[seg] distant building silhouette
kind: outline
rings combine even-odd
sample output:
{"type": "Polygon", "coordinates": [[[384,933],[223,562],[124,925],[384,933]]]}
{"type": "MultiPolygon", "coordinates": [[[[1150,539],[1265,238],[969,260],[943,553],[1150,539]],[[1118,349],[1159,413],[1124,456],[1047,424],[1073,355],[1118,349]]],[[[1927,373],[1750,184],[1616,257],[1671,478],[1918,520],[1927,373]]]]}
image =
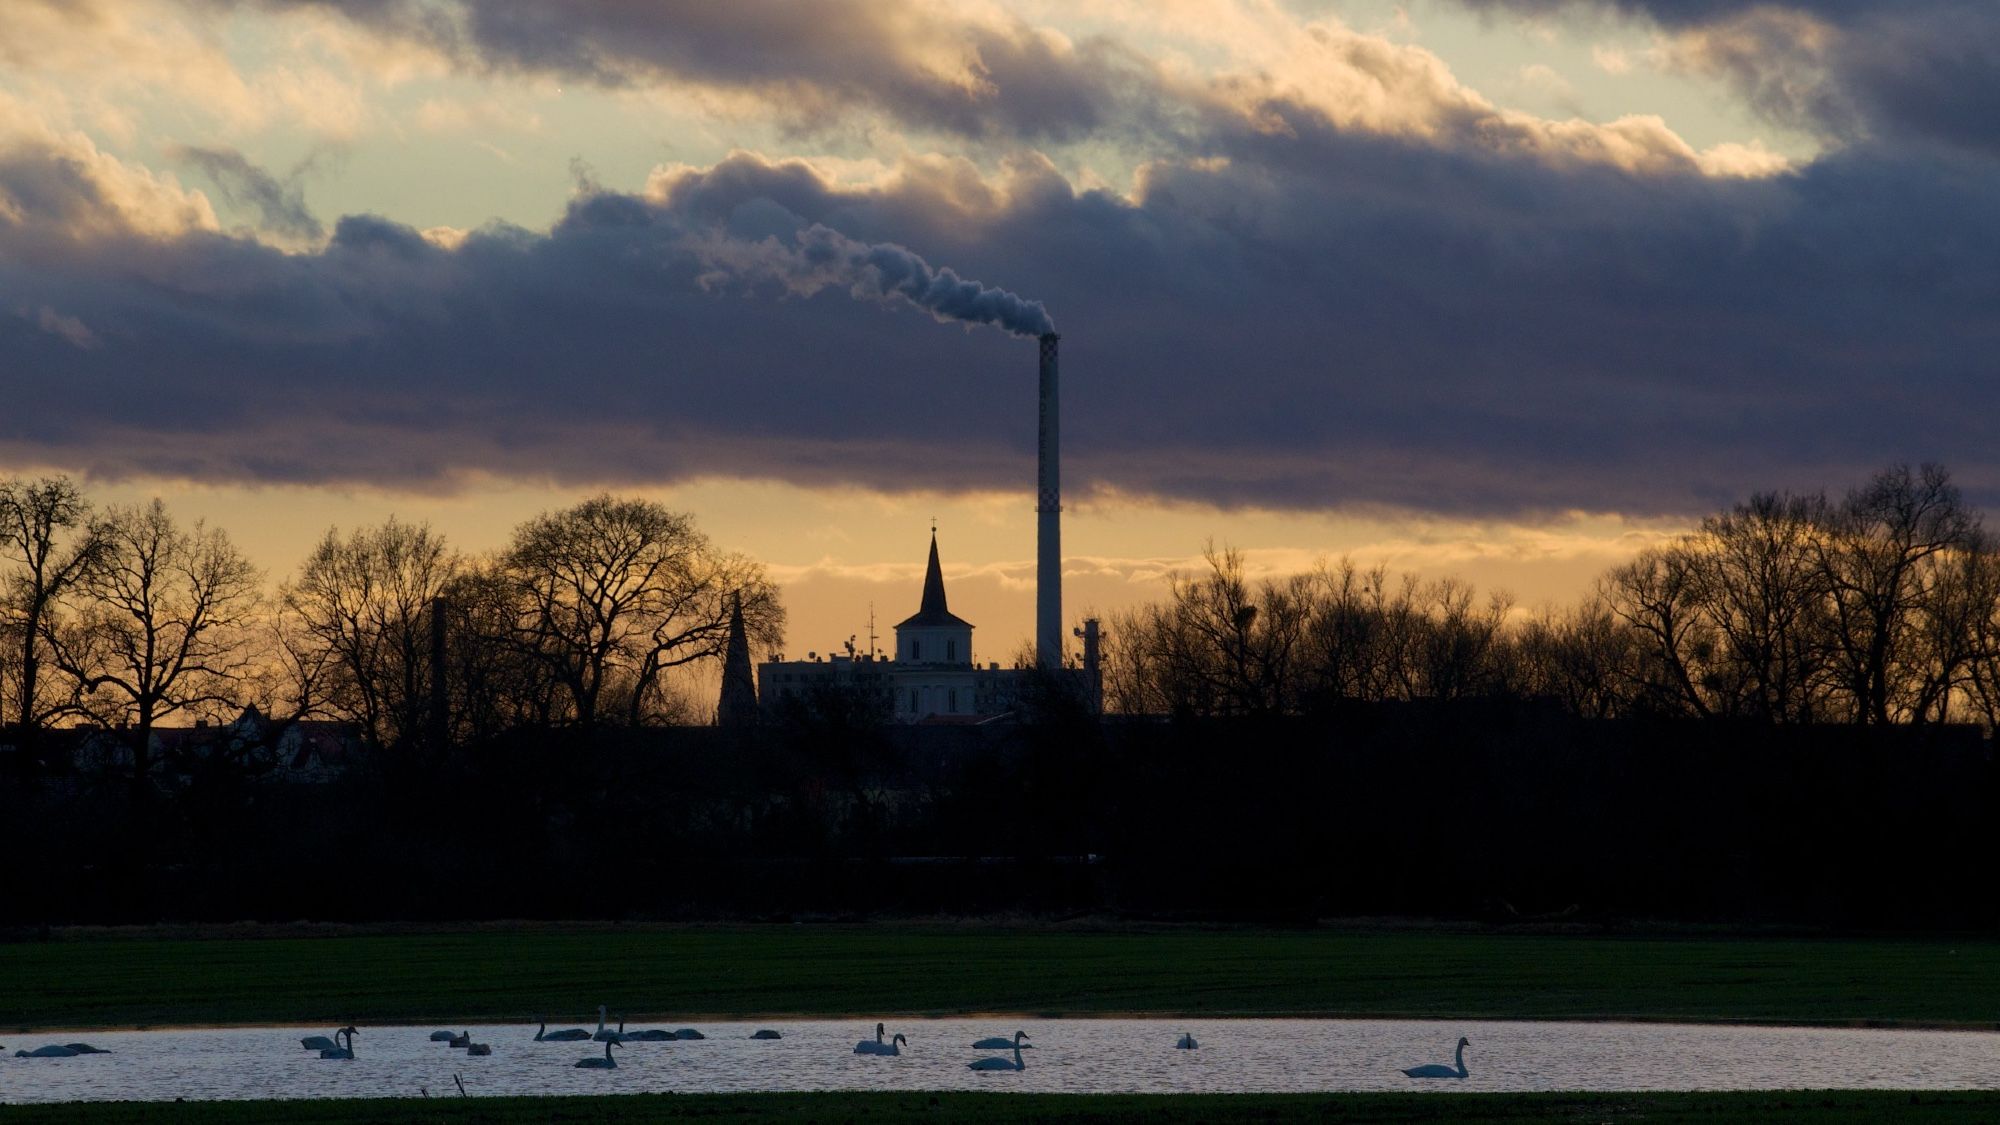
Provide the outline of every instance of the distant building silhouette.
{"type": "Polygon", "coordinates": [[[766,707],[786,698],[809,700],[820,692],[852,692],[867,695],[898,723],[977,723],[1010,717],[1038,674],[1036,669],[1002,668],[997,662],[975,663],[972,640],[973,625],[949,611],[936,534],[933,530],[919,610],[895,626],[894,656],[857,651],[849,641],[844,654],[811,652],[806,660],[773,659],[758,666],[758,689],[766,707]]]}
{"type": "Polygon", "coordinates": [[[758,698],[743,615],[741,594],[737,592],[733,601],[726,645],[722,681],[717,710],[717,726],[739,728],[755,725],[758,720],[758,698]]]}

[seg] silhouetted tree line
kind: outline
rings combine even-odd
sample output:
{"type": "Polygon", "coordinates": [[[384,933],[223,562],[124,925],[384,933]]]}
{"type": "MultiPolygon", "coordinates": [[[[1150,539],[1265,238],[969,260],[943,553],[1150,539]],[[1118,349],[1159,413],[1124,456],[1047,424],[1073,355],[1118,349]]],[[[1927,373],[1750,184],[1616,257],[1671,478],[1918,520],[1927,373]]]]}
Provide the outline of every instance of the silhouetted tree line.
{"type": "Polygon", "coordinates": [[[775,643],[785,618],[775,588],[755,561],[718,549],[687,517],[650,501],[597,497],[523,523],[503,550],[483,559],[463,556],[427,527],[389,521],[347,533],[329,530],[294,576],[271,595],[259,573],[219,528],[180,525],[162,504],[95,509],[72,481],[0,480],[0,735],[28,770],[55,768],[51,732],[81,724],[121,733],[131,777],[145,789],[155,772],[153,732],[170,717],[226,720],[248,705],[282,725],[309,719],[351,722],[368,749],[441,752],[450,745],[489,741],[512,729],[648,725],[687,719],[694,708],[678,691],[675,670],[720,657],[733,601],[739,598],[752,640],[775,643]]]}
{"type": "Polygon", "coordinates": [[[784,702],[747,730],[675,726],[670,668],[714,650],[731,592],[772,632],[780,611],[760,572],[650,505],[602,498],[524,524],[506,551],[468,561],[424,529],[390,523],[326,539],[270,605],[235,592],[245,573],[215,533],[175,528],[158,508],[92,513],[57,481],[10,487],[63,501],[7,542],[45,543],[10,579],[6,703],[53,744],[76,737],[68,718],[133,719],[145,690],[185,711],[258,691],[278,724],[311,713],[358,723],[370,748],[322,784],[272,784],[253,755],[212,754],[177,763],[174,786],[134,787],[113,776],[53,771],[0,778],[0,818],[37,859],[13,868],[0,925],[253,918],[786,917],[1025,910],[1291,922],[1341,915],[1431,915],[1527,924],[1598,925],[1636,917],[1909,930],[2000,924],[1990,897],[1964,892],[1961,857],[1979,854],[2000,781],[1979,728],[1993,674],[1994,550],[1941,471],[1893,469],[1844,498],[1759,496],[1609,575],[1585,605],[1521,621],[1461,583],[1400,581],[1340,564],[1285,582],[1251,582],[1229,551],[1117,626],[1109,689],[1132,714],[1099,717],[1057,677],[1028,692],[1017,723],[975,728],[896,728],[869,698],[836,693],[784,702]],[[158,674],[94,680],[162,641],[193,655],[158,674]]]}
{"type": "Polygon", "coordinates": [[[1174,578],[1167,599],[1114,620],[1107,691],[1116,711],[1201,717],[1298,715],[1347,701],[1549,699],[1576,716],[1738,719],[1767,723],[1928,724],[1958,721],[2000,723],[2000,548],[1942,468],[1891,467],[1836,502],[1823,495],[1762,494],[1702,521],[1698,529],[1613,570],[1581,604],[1516,621],[1504,594],[1483,599],[1456,579],[1421,582],[1340,562],[1300,576],[1252,582],[1237,552],[1210,550],[1206,572],[1174,578]]]}

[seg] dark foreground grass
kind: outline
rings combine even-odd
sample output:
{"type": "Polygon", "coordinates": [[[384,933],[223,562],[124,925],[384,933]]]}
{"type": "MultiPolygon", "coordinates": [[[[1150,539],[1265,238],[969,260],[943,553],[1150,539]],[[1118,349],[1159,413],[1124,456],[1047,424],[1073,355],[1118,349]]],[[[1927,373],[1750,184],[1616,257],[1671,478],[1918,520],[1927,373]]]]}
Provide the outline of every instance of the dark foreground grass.
{"type": "Polygon", "coordinates": [[[0,1027],[26,1029],[265,1023],[465,1022],[579,1018],[607,1001],[629,1018],[1008,1013],[1051,1016],[1120,1013],[1590,1019],[1603,1018],[1993,1027],[2000,1018],[2000,945],[1990,942],[1617,938],[1464,933],[1229,930],[1084,931],[878,925],[659,928],[487,927],[460,932],[185,940],[101,936],[0,946],[0,1027]]]}
{"type": "Polygon", "coordinates": [[[904,1123],[1027,1122],[1154,1125],[1310,1122],[1366,1123],[1439,1122],[1491,1125],[1537,1122],[1645,1122],[1649,1125],[1723,1125],[1734,1122],[1772,1122],[1781,1125],[1826,1125],[1911,1120],[1950,1124],[2000,1121],[2000,1093],[1810,1092],[1703,1094],[1083,1095],[976,1093],[822,1093],[733,1095],[642,1095],[614,1097],[246,1102],[232,1103],[98,1103],[0,1108],[0,1125],[249,1125],[271,1121],[292,1125],[533,1125],[548,1123],[759,1122],[888,1125],[904,1123]]]}

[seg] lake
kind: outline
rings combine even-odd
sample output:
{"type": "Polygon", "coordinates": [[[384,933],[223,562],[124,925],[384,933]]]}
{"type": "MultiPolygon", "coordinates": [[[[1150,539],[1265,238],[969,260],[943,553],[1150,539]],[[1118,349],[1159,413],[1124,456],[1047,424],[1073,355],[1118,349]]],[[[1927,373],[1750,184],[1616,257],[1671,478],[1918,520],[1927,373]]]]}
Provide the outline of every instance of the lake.
{"type": "Polygon", "coordinates": [[[473,1040],[493,1046],[491,1057],[474,1057],[427,1039],[432,1027],[362,1027],[352,1061],[323,1060],[298,1046],[301,1036],[331,1033],[331,1028],[190,1029],[140,1032],[53,1032],[8,1036],[0,1071],[0,1102],[416,1096],[457,1096],[454,1074],[472,1095],[809,1090],[1013,1090],[1047,1092],[1585,1091],[1837,1088],[1956,1089],[2000,1087],[2000,1034],[1983,1032],[1603,1023],[1262,1019],[1173,1021],[1157,1019],[953,1019],[889,1021],[910,1040],[899,1057],[856,1056],[855,1041],[873,1037],[874,1019],[698,1023],[706,1040],[627,1044],[617,1050],[615,1071],[578,1070],[575,1060],[604,1053],[601,1043],[534,1042],[534,1025],[472,1025],[473,1040]],[[966,1069],[972,1059],[1012,1054],[972,1050],[975,1038],[1010,1035],[1019,1028],[1031,1036],[1024,1072],[981,1073],[966,1069]],[[1400,1069],[1424,1063],[1449,1063],[1459,1035],[1469,1037],[1467,1080],[1411,1080],[1400,1069]],[[13,1050],[78,1040],[109,1049],[112,1054],[60,1059],[16,1059],[13,1050]],[[1174,1049],[1183,1030],[1195,1034],[1199,1050],[1174,1049]],[[781,1041],[749,1039],[759,1026],[781,1031],[781,1041]]]}

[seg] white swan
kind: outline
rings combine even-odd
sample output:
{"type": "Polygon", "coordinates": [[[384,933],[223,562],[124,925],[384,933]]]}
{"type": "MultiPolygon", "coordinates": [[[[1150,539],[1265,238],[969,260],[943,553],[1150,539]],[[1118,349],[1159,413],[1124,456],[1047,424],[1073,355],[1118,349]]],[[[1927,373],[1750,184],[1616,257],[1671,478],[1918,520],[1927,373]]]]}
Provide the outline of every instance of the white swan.
{"type": "Polygon", "coordinates": [[[888,1043],[875,1045],[876,1049],[865,1053],[870,1055],[895,1057],[900,1055],[899,1045],[907,1045],[907,1038],[899,1032],[888,1043]]]}
{"type": "Polygon", "coordinates": [[[588,1057],[581,1059],[574,1063],[575,1068],[598,1069],[615,1069],[617,1065],[612,1055],[612,1049],[622,1044],[615,1040],[604,1040],[604,1057],[600,1059],[595,1057],[588,1057]]]}
{"type": "Polygon", "coordinates": [[[48,1045],[32,1050],[17,1050],[14,1056],[25,1058],[58,1058],[73,1057],[79,1053],[65,1046],[55,1045],[48,1045]]]}
{"type": "MultiPolygon", "coordinates": [[[[975,1049],[998,1049],[1003,1050],[1012,1048],[1016,1041],[1007,1037],[990,1037],[976,1041],[972,1046],[975,1049]]],[[[1033,1049],[1033,1044],[1025,1044],[1026,1049],[1033,1049]]]]}
{"type": "Polygon", "coordinates": [[[449,1042],[455,1038],[457,1034],[446,1030],[438,1030],[430,1033],[429,1040],[435,1042],[449,1042]]]}
{"type": "Polygon", "coordinates": [[[490,1056],[492,1052],[492,1048],[489,1044],[469,1043],[466,1048],[468,1056],[490,1056]]]}
{"type": "Polygon", "coordinates": [[[1441,1064],[1430,1064],[1404,1069],[1403,1073],[1412,1078],[1445,1078],[1464,1079],[1469,1075],[1464,1060],[1464,1050],[1470,1044],[1468,1039],[1461,1037],[1457,1045],[1455,1066],[1448,1066],[1441,1064]]]}
{"type": "Polygon", "coordinates": [[[319,1056],[321,1059],[350,1060],[355,1058],[353,1047],[353,1039],[357,1030],[351,1026],[341,1029],[335,1034],[339,1036],[345,1036],[345,1046],[328,1049],[322,1049],[319,1056]]]}
{"type": "Polygon", "coordinates": [[[598,1026],[591,1038],[598,1042],[615,1042],[621,1038],[618,1032],[607,1029],[607,1006],[600,1004],[598,1026]]]}
{"type": "Polygon", "coordinates": [[[447,1041],[450,1047],[455,1049],[468,1048],[472,1042],[469,1031],[450,1036],[447,1041]]]}
{"type": "Polygon", "coordinates": [[[1003,1058],[983,1058],[968,1064],[968,1068],[977,1071],[1021,1071],[1025,1069],[1025,1064],[1021,1049],[1027,1038],[1025,1031],[1017,1031],[1013,1044],[1014,1056],[1011,1062],[1003,1058]]]}
{"type": "Polygon", "coordinates": [[[777,1040],[782,1038],[781,1033],[775,1030],[767,1029],[760,1029],[748,1037],[754,1040],[777,1040]]]}
{"type": "Polygon", "coordinates": [[[542,1022],[534,1041],[554,1041],[559,1042],[588,1040],[592,1038],[591,1032],[581,1028],[566,1029],[551,1033],[546,1031],[546,1023],[542,1022]]]}
{"type": "Polygon", "coordinates": [[[674,1032],[674,1039],[692,1041],[706,1039],[706,1035],[694,1028],[681,1028],[674,1032]]]}
{"type": "Polygon", "coordinates": [[[1175,1045],[1177,1049],[1197,1049],[1199,1044],[1190,1033],[1185,1032],[1180,1039],[1175,1045]]]}
{"type": "Polygon", "coordinates": [[[884,1047],[884,1025],[878,1022],[874,1040],[863,1040],[856,1043],[853,1053],[858,1054],[873,1054],[880,1053],[884,1047]]]}
{"type": "MultiPolygon", "coordinates": [[[[333,1049],[339,1046],[335,1038],[321,1035],[303,1037],[300,1041],[302,1048],[309,1050],[320,1050],[333,1049]]],[[[339,1033],[335,1032],[336,1038],[339,1033]]]]}
{"type": "Polygon", "coordinates": [[[93,1046],[86,1043],[71,1043],[62,1045],[79,1055],[111,1053],[110,1051],[93,1046]]]}

